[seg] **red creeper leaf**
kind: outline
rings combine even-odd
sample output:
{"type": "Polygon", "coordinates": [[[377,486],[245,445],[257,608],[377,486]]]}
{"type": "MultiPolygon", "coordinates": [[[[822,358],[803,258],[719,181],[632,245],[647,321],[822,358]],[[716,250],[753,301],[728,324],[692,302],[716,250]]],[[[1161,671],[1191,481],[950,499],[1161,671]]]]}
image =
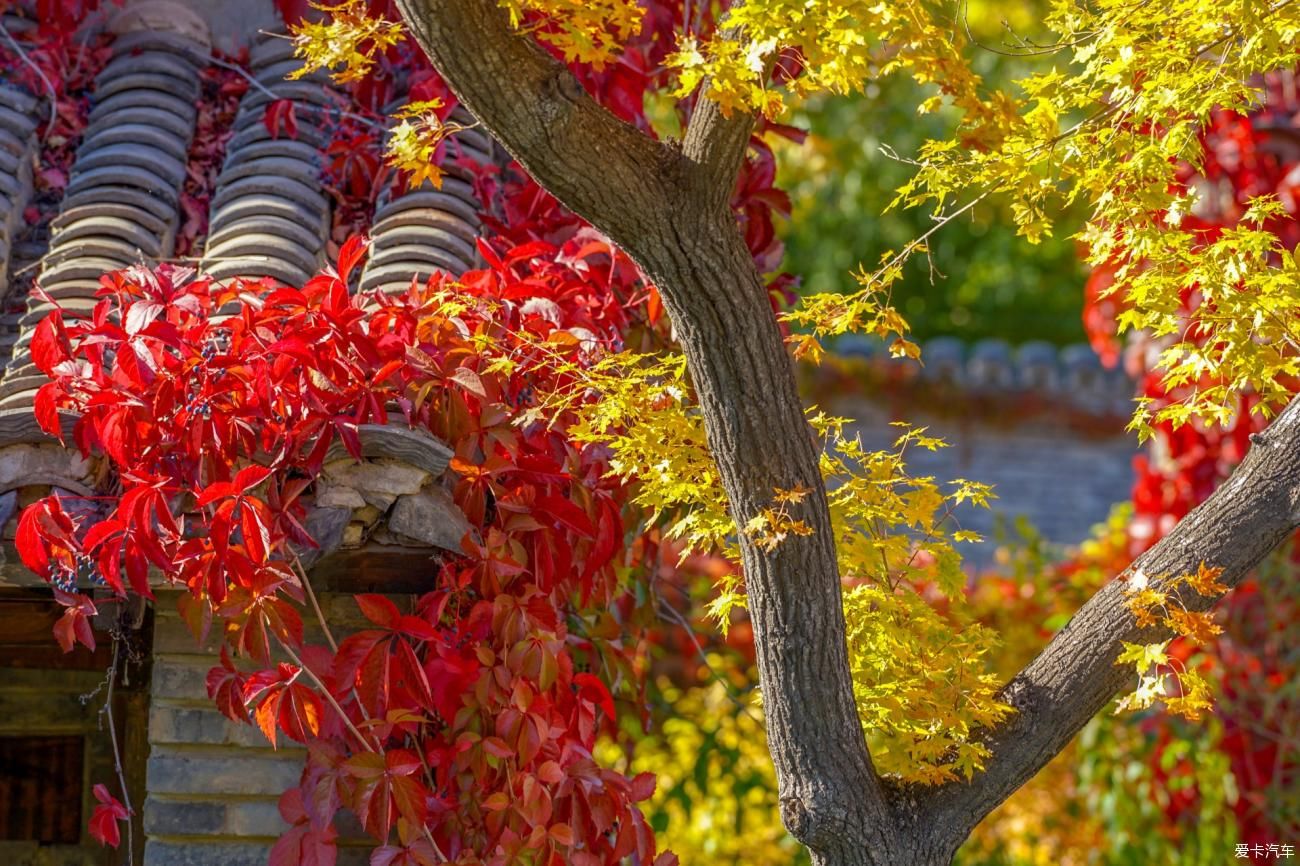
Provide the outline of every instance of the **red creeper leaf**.
{"type": "Polygon", "coordinates": [[[574,675],[574,683],[579,687],[581,695],[586,699],[596,704],[603,710],[610,721],[614,721],[616,716],[612,697],[604,683],[597,676],[587,673],[579,673],[574,675]]]}
{"type": "Polygon", "coordinates": [[[292,99],[277,99],[268,104],[263,117],[263,123],[273,139],[279,139],[282,129],[290,139],[296,139],[298,135],[298,127],[295,112],[295,105],[292,99]]]}
{"type": "Polygon", "coordinates": [[[55,367],[71,358],[71,348],[63,321],[61,310],[56,307],[43,318],[38,325],[31,341],[31,350],[32,360],[41,371],[47,375],[52,376],[55,367]]]}
{"type": "Polygon", "coordinates": [[[370,243],[369,239],[361,235],[351,235],[340,249],[338,260],[338,271],[340,280],[346,285],[352,271],[359,261],[366,255],[370,243]]]}
{"type": "Polygon", "coordinates": [[[100,844],[115,848],[120,844],[120,829],[117,822],[129,819],[129,813],[125,806],[110,794],[106,786],[101,783],[94,786],[93,793],[99,804],[95,808],[89,823],[89,832],[100,844]]]}

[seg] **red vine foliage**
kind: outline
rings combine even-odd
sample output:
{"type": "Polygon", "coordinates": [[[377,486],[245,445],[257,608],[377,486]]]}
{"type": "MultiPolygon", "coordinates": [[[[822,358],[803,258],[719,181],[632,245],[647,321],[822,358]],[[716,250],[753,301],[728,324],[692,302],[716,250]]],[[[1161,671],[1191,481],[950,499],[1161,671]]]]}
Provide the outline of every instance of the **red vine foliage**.
{"type": "Polygon", "coordinates": [[[286,795],[283,808],[298,823],[277,846],[277,862],[298,862],[290,852],[333,846],[332,817],[346,805],[389,855],[417,862],[511,862],[526,848],[543,863],[614,863],[633,853],[646,864],[655,858],[654,839],[635,804],[653,792],[652,777],[627,778],[598,766],[590,755],[598,732],[615,721],[608,683],[630,674],[632,653],[608,638],[625,630],[615,558],[623,549],[622,491],[604,480],[604,456],[565,439],[562,419],[516,427],[531,391],[563,384],[546,381],[553,353],[581,363],[584,350],[570,328],[616,340],[621,311],[592,316],[601,299],[573,279],[585,260],[536,247],[491,257],[492,268],[465,275],[456,291],[468,308],[451,315],[422,305],[419,292],[398,300],[349,296],[345,283],[365,251],[363,241],[346,243],[337,266],[297,289],[244,280],[222,287],[172,266],[107,274],[93,318],[69,324],[52,315],[33,338],[33,357],[52,380],[39,394],[38,418],[56,436],[61,409],[78,413],[74,437],[81,450],[106,454],[121,478],[122,493],[108,514],[86,526],[54,496],[24,510],[16,542],[26,563],[58,588],[75,639],[95,605],[75,588],[79,578],[150,597],[150,568],[186,589],[181,612],[198,635],[219,621],[236,656],[255,667],[247,671],[226,654],[208,677],[209,692],[225,715],[310,745],[303,785],[286,795]],[[464,541],[466,555],[445,563],[435,588],[406,613],[382,595],[357,597],[371,627],[332,647],[307,644],[298,605],[310,590],[295,563],[295,546],[309,545],[302,500],[335,440],[359,457],[358,424],[387,421],[392,406],[415,428],[434,429],[454,446],[462,478],[453,495],[476,529],[464,541]],[[486,343],[525,361],[511,374],[490,372],[479,348],[486,343]],[[244,302],[239,317],[214,321],[213,313],[235,299],[244,302]]]}
{"type": "MultiPolygon", "coordinates": [[[[417,51],[397,51],[328,111],[321,163],[333,197],[336,264],[299,288],[259,279],[218,284],[181,266],[137,267],[104,275],[93,315],[71,322],[56,313],[42,322],[32,343],[33,360],[52,380],[39,393],[35,412],[44,430],[61,437],[64,414],[76,415],[72,438],[78,450],[107,458],[120,484],[116,497],[98,506],[51,496],[23,510],[16,542],[25,563],[52,585],[65,613],[54,630],[64,648],[92,643],[96,595],[151,597],[159,581],[182,588],[180,613],[199,639],[216,627],[226,641],[207,682],[210,697],[228,718],[257,725],[273,744],[284,737],[308,745],[301,783],[281,797],[280,812],[292,828],[272,850],[278,865],[334,862],[339,809],[350,809],[375,841],[374,864],[669,864],[637,805],[655,790],[649,773],[630,778],[599,765],[591,755],[598,734],[615,732],[619,708],[645,716],[644,624],[654,613],[631,580],[658,551],[653,536],[639,536],[624,488],[606,477],[606,454],[569,440],[565,416],[534,420],[534,395],[569,387],[554,360],[584,366],[603,348],[663,346],[668,329],[656,294],[625,255],[533,183],[517,165],[461,162],[489,206],[480,253],[487,266],[453,280],[439,276],[401,298],[353,296],[347,286],[366,255],[363,233],[379,190],[401,186],[381,160],[384,111],[398,98],[455,100],[417,51]],[[305,525],[313,485],[333,443],[360,456],[360,424],[397,423],[438,436],[454,450],[454,500],[473,527],[409,609],[374,594],[355,599],[371,626],[337,643],[324,625],[325,644],[309,642],[301,610],[316,607],[298,556],[314,544],[305,525]]],[[[248,85],[245,75],[214,67],[204,72],[198,127],[190,153],[177,255],[192,257],[201,238],[232,115],[248,85]]],[[[648,24],[617,67],[576,70],[601,101],[646,130],[645,97],[665,84],[662,58],[674,43],[681,4],[650,4],[648,24]]],[[[783,252],[772,221],[790,205],[777,188],[772,152],[757,135],[737,184],[734,206],[761,271],[775,272],[783,252]]],[[[40,157],[54,193],[65,183],[94,75],[107,52],[98,41],[98,63],[71,68],[62,60],[41,66],[70,96],[58,106],[67,130],[50,138],[40,157]]],[[[99,785],[91,833],[114,846],[128,810],[99,785]]],[[[50,21],[51,57],[72,49],[79,8],[50,21]]],[[[266,120],[278,133],[293,136],[298,118],[273,101],[266,120]]],[[[775,276],[772,302],[785,303],[791,279],[775,276]]]]}

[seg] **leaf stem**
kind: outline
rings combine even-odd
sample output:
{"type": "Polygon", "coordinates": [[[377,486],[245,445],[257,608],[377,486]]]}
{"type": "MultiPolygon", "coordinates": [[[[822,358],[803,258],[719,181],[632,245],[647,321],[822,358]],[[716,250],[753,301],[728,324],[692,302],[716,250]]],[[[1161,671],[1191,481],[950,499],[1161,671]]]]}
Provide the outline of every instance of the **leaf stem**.
{"type": "Polygon", "coordinates": [[[367,751],[382,754],[382,749],[372,745],[354,724],[333,695],[320,678],[311,670],[282,638],[272,629],[268,627],[268,631],[274,635],[281,648],[290,659],[302,672],[306,673],[332,707],[339,715],[348,729],[367,751]]]}

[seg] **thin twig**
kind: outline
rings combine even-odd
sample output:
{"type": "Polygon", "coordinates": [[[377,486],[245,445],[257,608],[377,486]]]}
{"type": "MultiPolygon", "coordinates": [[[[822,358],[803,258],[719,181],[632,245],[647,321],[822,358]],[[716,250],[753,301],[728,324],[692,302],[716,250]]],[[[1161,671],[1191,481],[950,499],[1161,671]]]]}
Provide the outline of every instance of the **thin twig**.
{"type": "Polygon", "coordinates": [[[134,862],[134,849],[133,826],[135,815],[123,766],[113,713],[114,688],[118,670],[122,637],[115,634],[113,638],[113,656],[109,672],[104,710],[107,721],[108,731],[112,744],[115,769],[122,795],[122,802],[128,812],[127,827],[127,851],[130,862],[134,862]]]}
{"type": "MultiPolygon", "coordinates": [[[[279,100],[288,98],[277,94],[239,65],[222,60],[216,57],[211,57],[210,62],[220,67],[236,72],[262,94],[273,100],[279,100]]],[[[382,130],[386,129],[384,124],[359,114],[338,109],[337,114],[341,117],[352,119],[376,129],[382,130]]],[[[308,111],[314,111],[322,115],[326,115],[331,111],[325,107],[294,101],[295,107],[300,107],[308,111]]]]}
{"type": "Polygon", "coordinates": [[[932,236],[945,226],[973,208],[987,198],[994,192],[994,188],[988,188],[957,210],[945,216],[937,218],[934,226],[918,237],[908,242],[900,252],[896,254],[884,265],[866,278],[865,284],[869,285],[878,281],[882,275],[891,268],[908,260],[914,250],[921,246],[932,236]]]}
{"type": "Polygon", "coordinates": [[[294,552],[293,561],[308,598],[326,639],[333,653],[338,653],[338,644],[333,635],[324,615],[305,569],[298,555],[294,552]]]}
{"type": "MultiPolygon", "coordinates": [[[[761,725],[763,721],[754,715],[750,707],[714,667],[710,660],[693,627],[683,614],[670,604],[663,595],[655,591],[654,611],[662,618],[670,620],[685,632],[692,644],[699,658],[714,681],[721,685],[728,699],[739,709],[753,720],[761,725]]],[[[658,556],[662,557],[662,547],[658,556]]],[[[660,581],[656,577],[655,584],[660,581]]]]}
{"type": "Polygon", "coordinates": [[[3,35],[23,63],[32,69],[39,77],[49,92],[49,118],[45,132],[42,136],[41,141],[42,145],[52,132],[57,119],[57,92],[52,83],[43,70],[32,61],[1,21],[0,24],[0,35],[3,35]]]}

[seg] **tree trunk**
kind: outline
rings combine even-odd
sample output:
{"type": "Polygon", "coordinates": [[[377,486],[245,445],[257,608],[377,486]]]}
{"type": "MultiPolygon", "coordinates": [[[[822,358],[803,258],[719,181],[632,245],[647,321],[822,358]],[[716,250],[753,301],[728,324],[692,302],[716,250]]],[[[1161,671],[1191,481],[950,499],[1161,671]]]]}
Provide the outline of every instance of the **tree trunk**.
{"type": "Polygon", "coordinates": [[[768,295],[729,211],[702,214],[683,203],[676,218],[662,221],[656,236],[641,239],[638,262],[658,287],[682,345],[704,417],[710,450],[715,457],[734,519],[740,527],[771,505],[777,490],[807,489],[811,494],[790,514],[815,529],[810,536],[791,535],[769,552],[742,538],[744,578],[755,638],[769,743],[778,772],[781,816],[792,834],[816,853],[819,864],[899,863],[883,793],[869,760],[852,693],[836,556],[819,464],[820,449],[797,394],[793,368],[770,307],[768,295]]]}

